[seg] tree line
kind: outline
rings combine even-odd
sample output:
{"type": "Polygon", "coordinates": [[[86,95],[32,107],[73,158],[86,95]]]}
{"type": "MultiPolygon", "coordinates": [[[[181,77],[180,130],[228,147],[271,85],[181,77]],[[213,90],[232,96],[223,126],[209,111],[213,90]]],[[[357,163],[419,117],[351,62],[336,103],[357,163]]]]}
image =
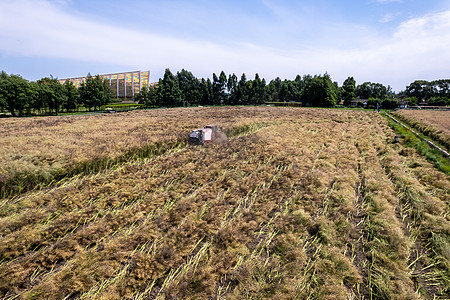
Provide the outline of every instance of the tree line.
{"type": "Polygon", "coordinates": [[[450,79],[442,79],[430,82],[421,80],[415,81],[406,87],[405,91],[394,93],[391,87],[379,83],[367,82],[357,85],[354,77],[348,77],[340,87],[337,82],[333,82],[328,74],[311,76],[311,75],[296,76],[294,80],[282,80],[278,77],[268,83],[256,73],[254,79],[247,79],[245,72],[239,79],[234,73],[227,76],[223,70],[218,76],[213,72],[212,80],[203,78],[198,79],[190,72],[184,69],[174,74],[167,68],[163,77],[154,85],[148,88],[144,88],[137,96],[136,100],[148,107],[167,107],[193,105],[257,105],[269,102],[301,102],[303,106],[332,107],[337,105],[350,106],[355,99],[366,99],[369,108],[378,106],[388,109],[399,107],[399,100],[409,101],[409,105],[416,105],[424,102],[430,105],[450,105],[450,79]]]}
{"type": "MultiPolygon", "coordinates": [[[[368,99],[368,107],[374,107],[378,105],[384,108],[397,108],[399,98],[409,101],[409,105],[416,105],[424,101],[431,105],[450,105],[450,79],[443,79],[429,82],[421,80],[415,81],[406,87],[405,91],[395,94],[390,87],[379,83],[365,82],[357,86],[354,77],[348,77],[340,87],[327,73],[323,75],[297,75],[294,80],[275,78],[268,83],[256,73],[253,79],[248,79],[244,72],[239,78],[234,74],[227,75],[223,70],[217,76],[214,72],[211,79],[197,78],[190,72],[184,69],[174,74],[167,68],[163,76],[156,84],[143,88],[133,99],[147,107],[166,107],[212,105],[260,105],[265,103],[288,102],[301,102],[303,106],[328,107],[334,107],[338,105],[349,106],[353,104],[355,99],[368,99]]],[[[62,111],[70,112],[77,110],[79,106],[84,106],[87,110],[96,109],[113,101],[113,94],[107,83],[102,81],[100,76],[88,76],[78,89],[69,80],[62,84],[55,78],[43,78],[35,82],[31,82],[18,75],[9,75],[3,70],[0,74],[0,109],[9,111],[12,116],[19,116],[35,114],[56,115],[62,111]]]]}
{"type": "Polygon", "coordinates": [[[390,86],[385,86],[379,83],[365,82],[357,86],[354,77],[348,77],[340,87],[337,82],[333,82],[328,74],[311,76],[311,75],[296,76],[294,80],[275,78],[268,83],[256,73],[254,79],[247,79],[245,72],[239,79],[234,73],[227,76],[223,70],[218,77],[214,72],[211,79],[197,78],[190,72],[184,69],[174,74],[167,68],[162,79],[156,84],[148,88],[144,88],[137,96],[137,101],[148,107],[167,107],[192,105],[257,105],[265,103],[288,102],[301,102],[302,106],[331,107],[338,105],[350,106],[354,98],[369,99],[368,103],[375,106],[377,103],[386,108],[394,108],[398,106],[397,95],[392,90],[390,86]]]}
{"type": "Polygon", "coordinates": [[[102,81],[99,76],[92,76],[88,75],[86,81],[81,84],[80,88],[76,88],[71,81],[67,81],[62,85],[57,79],[45,77],[35,82],[31,82],[23,78],[19,75],[9,75],[3,71],[0,74],[0,108],[8,110],[12,116],[21,116],[34,114],[49,115],[58,115],[62,110],[69,112],[77,110],[79,106],[83,106],[89,110],[94,109],[100,109],[101,106],[107,104],[111,101],[112,93],[107,83],[102,81]]]}
{"type": "Polygon", "coordinates": [[[415,105],[422,103],[420,102],[426,103],[429,105],[436,105],[440,106],[445,105],[450,105],[450,79],[439,79],[441,80],[429,81],[421,80],[417,80],[407,86],[405,90],[402,94],[403,98],[411,103],[415,105]]]}
{"type": "Polygon", "coordinates": [[[302,77],[298,75],[294,80],[282,80],[278,77],[268,83],[256,73],[254,79],[248,79],[244,72],[239,79],[234,73],[227,76],[223,70],[218,76],[214,72],[211,79],[197,78],[190,72],[184,69],[174,74],[167,68],[164,75],[156,85],[144,89],[136,96],[136,100],[148,107],[164,107],[206,105],[258,105],[270,102],[303,102],[309,106],[320,106],[331,107],[337,104],[341,96],[341,89],[336,82],[332,82],[331,78],[328,74],[315,76],[307,75],[302,77]]]}

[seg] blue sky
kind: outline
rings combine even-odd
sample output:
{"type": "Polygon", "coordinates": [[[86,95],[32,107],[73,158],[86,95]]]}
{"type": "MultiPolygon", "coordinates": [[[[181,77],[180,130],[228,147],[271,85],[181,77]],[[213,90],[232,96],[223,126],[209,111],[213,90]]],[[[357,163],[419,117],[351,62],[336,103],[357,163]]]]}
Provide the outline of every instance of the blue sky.
{"type": "Polygon", "coordinates": [[[383,83],[398,91],[405,89],[406,85],[417,79],[431,80],[450,77],[450,0],[346,0],[342,1],[322,0],[301,1],[285,0],[216,1],[196,0],[145,1],[141,0],[0,0],[0,69],[12,74],[21,74],[25,79],[36,80],[49,75],[60,78],[84,76],[88,73],[99,74],[137,70],[151,70],[151,81],[157,81],[167,67],[174,72],[185,68],[198,77],[208,77],[223,70],[227,73],[246,74],[249,79],[257,73],[268,81],[276,77],[292,79],[298,74],[322,74],[326,72],[340,84],[350,75],[360,84],[366,81],[383,83]]]}

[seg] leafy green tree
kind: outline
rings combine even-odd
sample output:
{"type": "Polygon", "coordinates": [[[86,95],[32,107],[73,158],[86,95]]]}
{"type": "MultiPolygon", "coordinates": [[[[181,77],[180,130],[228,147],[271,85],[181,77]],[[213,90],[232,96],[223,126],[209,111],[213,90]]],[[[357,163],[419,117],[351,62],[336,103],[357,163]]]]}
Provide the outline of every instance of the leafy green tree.
{"type": "Polygon", "coordinates": [[[39,98],[44,107],[42,108],[47,109],[48,109],[48,112],[50,112],[50,103],[54,100],[51,100],[55,97],[54,92],[49,85],[39,85],[39,98]]]}
{"type": "Polygon", "coordinates": [[[226,104],[229,105],[235,105],[237,101],[236,102],[235,96],[235,92],[238,82],[237,76],[233,73],[232,75],[229,75],[227,82],[227,88],[229,96],[228,95],[226,104]]]}
{"type": "Polygon", "coordinates": [[[7,109],[8,105],[7,106],[6,91],[3,90],[7,85],[6,81],[10,78],[9,77],[7,73],[3,71],[0,74],[0,109],[3,110],[7,109]]]}
{"type": "Polygon", "coordinates": [[[213,75],[213,103],[214,105],[218,105],[222,104],[226,102],[226,96],[227,78],[223,70],[221,72],[218,78],[214,72],[213,75]]]}
{"type": "Polygon", "coordinates": [[[219,79],[215,73],[213,73],[213,79],[212,83],[213,93],[213,105],[217,105],[220,104],[220,97],[221,85],[219,81],[219,79]]]}
{"type": "Polygon", "coordinates": [[[377,98],[383,100],[387,99],[388,97],[389,91],[388,87],[386,87],[379,83],[365,82],[361,85],[358,85],[356,91],[357,96],[362,99],[377,98]]]}
{"type": "Polygon", "coordinates": [[[137,100],[139,104],[143,104],[146,107],[156,107],[159,105],[158,100],[158,87],[154,86],[144,87],[146,86],[144,86],[139,93],[135,95],[135,99],[137,100]]]}
{"type": "Polygon", "coordinates": [[[380,108],[383,101],[377,98],[370,97],[367,102],[367,108],[376,108],[378,104],[379,106],[380,108]]]}
{"type": "Polygon", "coordinates": [[[200,81],[190,72],[184,69],[183,69],[176,75],[178,82],[178,84],[182,94],[182,100],[184,104],[191,105],[198,105],[200,101],[201,96],[200,81]]]}
{"type": "Polygon", "coordinates": [[[353,77],[349,77],[343,82],[342,91],[342,97],[344,101],[344,105],[349,106],[352,100],[355,99],[356,95],[356,82],[354,78],[353,77]]]}
{"type": "Polygon", "coordinates": [[[99,75],[97,75],[94,77],[89,74],[85,82],[82,83],[79,89],[80,100],[88,109],[95,108],[100,109],[101,105],[105,105],[111,100],[112,92],[107,82],[105,82],[101,79],[99,75]]]}
{"type": "Polygon", "coordinates": [[[306,85],[309,79],[305,75],[303,79],[300,75],[297,75],[295,79],[294,78],[294,83],[296,86],[297,91],[301,92],[306,85]]]}
{"type": "Polygon", "coordinates": [[[266,83],[265,79],[260,78],[258,73],[255,73],[255,78],[252,82],[252,86],[250,94],[250,104],[257,105],[263,104],[268,100],[266,88],[266,83]]]}
{"type": "Polygon", "coordinates": [[[434,96],[438,96],[438,95],[443,98],[450,98],[450,79],[441,79],[439,80],[433,81],[432,84],[437,92],[438,94],[439,95],[435,94],[434,96]]]}
{"type": "Polygon", "coordinates": [[[373,96],[373,95],[370,82],[365,82],[362,84],[357,86],[356,92],[358,97],[361,99],[368,99],[373,96]]]}
{"type": "Polygon", "coordinates": [[[408,97],[403,99],[405,100],[403,101],[408,101],[408,104],[411,106],[417,105],[418,103],[418,99],[415,97],[408,97]]]}
{"type": "Polygon", "coordinates": [[[358,101],[357,106],[359,108],[364,108],[364,103],[362,101],[358,101]]]}
{"type": "Polygon", "coordinates": [[[398,107],[399,105],[397,100],[393,99],[387,99],[383,101],[382,102],[381,107],[385,109],[393,109],[398,107]]]}
{"type": "Polygon", "coordinates": [[[278,102],[293,101],[302,101],[301,95],[303,90],[307,87],[313,78],[311,75],[305,75],[303,76],[297,75],[294,80],[286,80],[282,81],[278,76],[276,79],[270,81],[266,88],[267,97],[268,101],[278,102]]]}
{"type": "Polygon", "coordinates": [[[375,83],[374,85],[373,83],[373,97],[385,100],[388,98],[388,87],[385,86],[379,83],[375,83]]]}
{"type": "Polygon", "coordinates": [[[342,97],[342,90],[339,86],[338,82],[334,81],[333,84],[333,89],[336,96],[336,104],[340,104],[342,97]]]}
{"type": "Polygon", "coordinates": [[[236,105],[247,105],[249,104],[248,100],[249,96],[249,92],[248,88],[249,88],[247,81],[247,79],[245,73],[243,73],[236,87],[235,92],[233,96],[236,100],[236,105]]]}
{"type": "Polygon", "coordinates": [[[203,105],[208,105],[212,104],[212,98],[213,96],[211,79],[210,81],[209,77],[206,81],[203,77],[200,84],[200,104],[203,105]]]}
{"type": "Polygon", "coordinates": [[[219,75],[220,93],[219,92],[220,98],[220,104],[223,104],[227,102],[228,95],[227,92],[227,77],[224,71],[221,71],[220,75],[219,75]]]}
{"type": "Polygon", "coordinates": [[[450,105],[450,98],[447,98],[438,96],[434,96],[428,100],[428,104],[434,106],[443,106],[450,105]]]}
{"type": "Polygon", "coordinates": [[[6,107],[13,117],[18,116],[22,116],[25,110],[31,101],[29,101],[31,90],[29,84],[27,80],[18,75],[9,75],[2,71],[0,78],[0,93],[4,107],[5,105],[6,107]]]}
{"type": "Polygon", "coordinates": [[[158,101],[161,106],[174,107],[182,105],[183,98],[182,97],[182,93],[178,85],[178,81],[169,69],[166,69],[163,78],[159,80],[158,89],[158,101]]]}
{"type": "Polygon", "coordinates": [[[434,86],[430,82],[423,80],[417,80],[407,86],[405,92],[404,91],[405,96],[410,97],[416,97],[419,101],[420,102],[423,98],[423,100],[427,100],[437,94],[437,91],[434,86]]]}
{"type": "Polygon", "coordinates": [[[29,92],[27,109],[27,115],[31,115],[32,114],[31,110],[39,114],[45,114],[46,104],[44,101],[40,96],[40,85],[36,82],[29,82],[28,85],[29,92]]]}
{"type": "Polygon", "coordinates": [[[63,85],[56,79],[50,78],[45,77],[37,81],[37,83],[40,87],[40,96],[46,106],[58,116],[60,109],[63,104],[67,99],[63,85]]]}
{"type": "Polygon", "coordinates": [[[279,93],[281,89],[282,84],[282,80],[278,77],[270,81],[266,88],[266,92],[268,97],[268,101],[274,102],[278,102],[280,101],[279,97],[279,93]]]}
{"type": "Polygon", "coordinates": [[[73,111],[77,108],[80,103],[80,99],[79,95],[78,90],[75,86],[72,81],[68,80],[66,80],[63,85],[66,98],[62,106],[67,112],[69,111],[73,111]]]}
{"type": "Polygon", "coordinates": [[[2,111],[6,109],[7,105],[6,106],[6,101],[1,92],[0,95],[0,111],[2,111]]]}
{"type": "Polygon", "coordinates": [[[294,81],[288,80],[284,80],[279,91],[279,100],[283,102],[294,101],[300,101],[301,95],[301,91],[298,90],[296,85],[294,81]]]}
{"type": "Polygon", "coordinates": [[[327,107],[333,107],[337,102],[334,84],[328,74],[321,76],[316,76],[309,81],[307,85],[302,92],[302,96],[301,97],[303,102],[307,107],[309,103],[311,106],[327,107]]]}

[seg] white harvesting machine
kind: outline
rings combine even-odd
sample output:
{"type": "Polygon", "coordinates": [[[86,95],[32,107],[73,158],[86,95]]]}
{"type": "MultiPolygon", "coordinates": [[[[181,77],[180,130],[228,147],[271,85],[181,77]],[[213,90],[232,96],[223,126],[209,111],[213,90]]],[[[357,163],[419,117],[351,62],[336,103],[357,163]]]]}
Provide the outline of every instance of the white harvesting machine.
{"type": "Polygon", "coordinates": [[[197,129],[193,130],[189,137],[189,143],[195,145],[204,145],[205,143],[212,142],[216,140],[225,138],[226,137],[221,127],[217,125],[208,125],[201,129],[197,129]]]}

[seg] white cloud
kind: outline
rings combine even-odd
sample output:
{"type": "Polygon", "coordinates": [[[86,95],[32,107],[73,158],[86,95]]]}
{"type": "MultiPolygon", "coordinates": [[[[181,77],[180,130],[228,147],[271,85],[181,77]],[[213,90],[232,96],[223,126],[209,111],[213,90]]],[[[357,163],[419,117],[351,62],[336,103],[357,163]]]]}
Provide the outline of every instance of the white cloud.
{"type": "Polygon", "coordinates": [[[0,27],[5,29],[0,32],[0,52],[16,55],[43,57],[53,57],[105,63],[126,65],[141,69],[150,69],[153,73],[162,74],[164,68],[168,67],[175,71],[185,67],[198,76],[210,76],[212,72],[245,73],[251,78],[255,72],[269,80],[277,76],[284,78],[292,78],[299,74],[316,74],[328,71],[336,81],[342,82],[347,76],[354,76],[359,82],[368,81],[391,84],[395,90],[404,89],[406,85],[416,79],[434,79],[450,75],[450,53],[445,50],[450,49],[450,11],[432,14],[406,21],[399,26],[392,37],[382,38],[365,30],[366,36],[354,36],[354,41],[347,33],[343,38],[348,40],[348,44],[357,44],[361,40],[365,41],[350,51],[331,46],[322,46],[313,48],[293,46],[282,49],[266,47],[253,43],[226,45],[200,40],[173,38],[150,32],[141,32],[100,23],[71,15],[63,11],[61,6],[52,4],[44,0],[10,0],[0,2],[0,27]]]}
{"type": "Polygon", "coordinates": [[[382,23],[388,23],[394,20],[396,16],[396,15],[392,13],[388,13],[386,14],[385,14],[383,18],[381,18],[379,22],[382,23]]]}

